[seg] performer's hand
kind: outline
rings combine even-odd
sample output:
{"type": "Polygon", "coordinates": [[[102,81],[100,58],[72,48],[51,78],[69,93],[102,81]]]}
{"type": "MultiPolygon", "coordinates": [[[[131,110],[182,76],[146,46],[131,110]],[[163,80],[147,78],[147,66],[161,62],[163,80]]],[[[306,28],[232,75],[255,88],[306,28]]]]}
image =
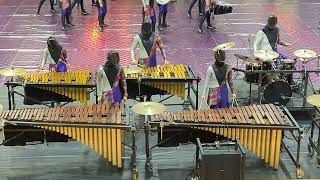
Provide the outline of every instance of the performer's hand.
{"type": "Polygon", "coordinates": [[[201,99],[204,100],[207,98],[204,96],[202,96],[201,99]]]}
{"type": "Polygon", "coordinates": [[[125,94],[123,98],[123,101],[126,102],[128,98],[128,94],[125,94]]]}
{"type": "Polygon", "coordinates": [[[169,62],[166,58],[164,61],[164,65],[170,64],[170,60],[169,62]]]}
{"type": "Polygon", "coordinates": [[[102,100],[101,96],[98,96],[97,101],[98,99],[98,104],[101,104],[101,100],[102,100]]]}
{"type": "Polygon", "coordinates": [[[130,63],[133,65],[138,65],[138,60],[134,60],[130,63]]]}
{"type": "Polygon", "coordinates": [[[236,93],[233,93],[232,95],[232,99],[236,99],[237,96],[236,93]]]}

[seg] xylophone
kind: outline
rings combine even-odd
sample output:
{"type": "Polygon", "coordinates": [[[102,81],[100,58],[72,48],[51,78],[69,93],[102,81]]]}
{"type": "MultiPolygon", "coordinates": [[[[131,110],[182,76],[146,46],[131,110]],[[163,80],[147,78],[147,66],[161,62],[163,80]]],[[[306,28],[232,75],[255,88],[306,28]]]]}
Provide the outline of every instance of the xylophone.
{"type": "MultiPolygon", "coordinates": [[[[299,159],[300,150],[301,130],[299,126],[285,107],[277,107],[271,104],[266,104],[264,105],[256,105],[240,107],[192,111],[172,112],[166,112],[159,115],[155,122],[149,122],[149,125],[159,127],[163,133],[167,127],[186,128],[198,129],[199,130],[216,134],[232,140],[238,139],[240,143],[246,148],[251,151],[275,169],[278,169],[280,157],[280,149],[284,142],[282,141],[283,131],[288,130],[291,132],[295,130],[299,131],[299,136],[297,142],[297,157],[295,161],[292,155],[290,156],[297,167],[297,176],[303,176],[303,172],[300,168],[299,159]]],[[[162,137],[162,132],[160,136],[162,137]]]]}
{"type": "MultiPolygon", "coordinates": [[[[133,147],[135,147],[134,129],[130,126],[125,124],[121,115],[122,107],[105,104],[99,105],[91,105],[69,106],[53,108],[5,110],[0,113],[0,118],[5,121],[4,132],[6,132],[6,125],[14,124],[15,126],[26,125],[60,133],[66,135],[71,138],[77,140],[95,150],[100,155],[110,162],[115,166],[119,168],[123,168],[124,145],[122,144],[124,140],[124,130],[131,130],[132,132],[133,147]]],[[[133,163],[135,166],[135,149],[133,149],[132,158],[133,163]]]]}
{"type": "Polygon", "coordinates": [[[69,87],[67,86],[72,85],[85,85],[90,83],[90,71],[88,70],[85,70],[81,71],[59,72],[38,73],[34,73],[24,74],[19,76],[26,85],[26,87],[28,87],[28,83],[30,83],[29,87],[32,83],[36,83],[38,84],[34,87],[53,92],[67,97],[71,99],[76,101],[80,101],[82,103],[86,103],[90,98],[87,88],[79,87],[81,88],[69,87]],[[45,84],[55,84],[52,86],[45,86],[45,84]]]}
{"type": "Polygon", "coordinates": [[[166,65],[154,67],[144,67],[140,73],[126,74],[125,75],[127,82],[128,89],[131,89],[128,92],[129,98],[135,98],[142,95],[159,95],[168,94],[175,95],[179,97],[184,100],[186,97],[185,89],[188,88],[188,93],[187,98],[190,97],[190,87],[194,80],[198,83],[200,79],[195,77],[190,67],[182,64],[174,65],[170,64],[166,65]],[[139,86],[139,81],[141,81],[140,87],[139,86]],[[139,88],[140,88],[140,95],[139,92],[139,88]]]}

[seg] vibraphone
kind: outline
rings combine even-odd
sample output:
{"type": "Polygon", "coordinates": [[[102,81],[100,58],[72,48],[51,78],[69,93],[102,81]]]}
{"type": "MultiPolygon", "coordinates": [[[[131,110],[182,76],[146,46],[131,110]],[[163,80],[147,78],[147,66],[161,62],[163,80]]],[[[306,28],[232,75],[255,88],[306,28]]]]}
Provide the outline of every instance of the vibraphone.
{"type": "Polygon", "coordinates": [[[129,98],[135,99],[136,97],[146,95],[160,95],[169,94],[173,96],[178,96],[183,100],[187,100],[195,110],[198,108],[198,83],[200,79],[195,77],[193,72],[190,67],[182,64],[174,65],[170,64],[170,65],[159,66],[155,67],[143,68],[141,73],[129,74],[125,74],[126,79],[128,88],[129,89],[128,94],[129,98]],[[192,89],[196,97],[195,104],[192,100],[190,96],[190,89],[192,89]],[[194,87],[193,82],[196,81],[196,88],[194,87]],[[187,97],[185,91],[187,87],[187,97]]]}
{"type": "MultiPolygon", "coordinates": [[[[123,168],[123,163],[124,147],[123,143],[124,139],[124,130],[130,130],[132,133],[132,157],[132,168],[134,174],[136,170],[135,163],[136,158],[135,135],[135,130],[132,126],[126,125],[121,115],[122,108],[111,105],[101,104],[103,105],[91,105],[69,106],[55,108],[35,109],[27,109],[7,110],[0,112],[0,117],[4,122],[4,132],[6,137],[6,125],[25,126],[31,126],[39,128],[45,131],[54,131],[65,135],[86,145],[94,150],[115,166],[119,168],[123,168]]],[[[9,139],[13,137],[4,138],[9,139]]]]}
{"type": "MultiPolygon", "coordinates": [[[[190,128],[212,133],[233,140],[238,139],[243,146],[258,156],[275,169],[279,169],[280,151],[281,146],[286,150],[297,168],[297,176],[302,178],[303,172],[299,164],[300,152],[300,146],[302,131],[300,127],[285,107],[277,107],[271,104],[266,104],[264,105],[258,105],[239,107],[193,111],[173,112],[167,112],[160,114],[156,120],[149,123],[146,127],[148,129],[152,126],[157,126],[160,130],[159,136],[161,136],[159,144],[170,139],[166,137],[163,141],[162,136],[165,136],[166,130],[173,127],[179,129],[188,128],[190,133],[190,128]],[[293,135],[293,131],[298,131],[298,137],[294,136],[297,142],[297,153],[295,158],[284,143],[283,139],[284,131],[288,130],[293,135]]],[[[149,140],[147,136],[145,140],[149,140]]],[[[147,146],[147,151],[150,151],[147,146]]]]}
{"type": "Polygon", "coordinates": [[[37,73],[33,73],[20,75],[17,82],[7,82],[6,85],[8,86],[9,94],[9,109],[11,109],[11,95],[14,104],[13,87],[20,86],[24,86],[24,104],[32,105],[33,104],[42,104],[42,102],[64,102],[79,101],[82,103],[87,103],[90,99],[90,91],[97,86],[91,82],[91,74],[87,69],[82,71],[59,72],[37,73]]]}

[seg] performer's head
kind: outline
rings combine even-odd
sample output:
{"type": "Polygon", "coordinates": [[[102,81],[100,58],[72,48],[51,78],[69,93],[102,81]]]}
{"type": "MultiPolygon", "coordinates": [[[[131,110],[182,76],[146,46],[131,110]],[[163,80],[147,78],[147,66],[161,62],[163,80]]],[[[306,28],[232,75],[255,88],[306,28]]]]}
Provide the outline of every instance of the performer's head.
{"type": "Polygon", "coordinates": [[[107,60],[107,65],[113,66],[117,66],[119,65],[120,57],[118,52],[114,51],[110,51],[109,53],[108,51],[107,60]]]}
{"type": "Polygon", "coordinates": [[[272,30],[276,27],[277,23],[277,17],[274,15],[273,15],[269,17],[268,20],[267,24],[269,29],[272,30]]]}
{"type": "Polygon", "coordinates": [[[47,41],[48,48],[51,49],[55,49],[55,48],[58,44],[57,40],[52,36],[50,36],[47,41]]]}
{"type": "Polygon", "coordinates": [[[142,23],[141,32],[143,36],[143,39],[148,40],[149,40],[150,37],[152,33],[152,24],[150,22],[146,21],[145,21],[142,23]]]}
{"type": "Polygon", "coordinates": [[[224,51],[219,49],[220,50],[215,51],[215,55],[214,53],[215,59],[216,60],[215,63],[216,65],[221,66],[225,64],[225,62],[226,56],[224,51]]]}

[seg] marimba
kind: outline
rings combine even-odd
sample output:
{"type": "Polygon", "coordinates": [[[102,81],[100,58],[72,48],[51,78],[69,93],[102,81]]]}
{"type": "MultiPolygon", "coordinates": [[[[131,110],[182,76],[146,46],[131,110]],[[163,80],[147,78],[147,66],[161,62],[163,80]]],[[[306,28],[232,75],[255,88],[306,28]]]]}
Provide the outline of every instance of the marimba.
{"type": "Polygon", "coordinates": [[[124,137],[124,130],[130,130],[132,133],[132,163],[135,172],[135,131],[133,127],[126,124],[121,115],[122,107],[104,104],[99,105],[91,105],[69,106],[53,108],[37,109],[27,109],[7,110],[0,112],[0,119],[4,120],[4,132],[6,132],[6,125],[12,124],[18,126],[22,125],[25,126],[31,126],[50,131],[54,131],[63,134],[84,144],[96,151],[100,155],[110,162],[111,162],[114,167],[123,168],[124,144],[123,146],[124,137]]]}
{"type": "MultiPolygon", "coordinates": [[[[277,107],[271,104],[266,104],[264,105],[258,105],[239,107],[204,110],[176,112],[166,112],[159,115],[156,121],[149,122],[149,125],[159,127],[164,134],[167,127],[198,129],[202,131],[216,134],[232,140],[239,139],[240,144],[258,156],[275,169],[278,169],[279,165],[281,144],[286,149],[297,168],[297,176],[299,177],[303,176],[303,172],[300,167],[299,159],[300,149],[300,144],[302,131],[297,123],[285,107],[277,107]],[[283,134],[285,130],[292,132],[297,130],[299,135],[297,138],[297,151],[296,160],[292,154],[287,148],[282,140],[283,134]]],[[[162,133],[160,133],[161,138],[162,140],[162,133]]],[[[213,142],[216,139],[212,139],[213,142]]]]}
{"type": "MultiPolygon", "coordinates": [[[[182,64],[174,65],[170,64],[168,65],[158,66],[154,67],[142,68],[142,72],[138,73],[130,74],[125,74],[126,79],[128,88],[129,89],[128,94],[129,98],[133,98],[134,100],[137,96],[148,95],[162,95],[167,94],[174,95],[179,97],[183,100],[188,99],[191,103],[190,96],[190,87],[197,95],[197,90],[193,85],[193,81],[196,81],[198,87],[199,78],[196,78],[193,72],[190,67],[182,64]],[[187,97],[185,91],[187,87],[187,97]]],[[[196,104],[192,102],[195,110],[196,104]]],[[[198,102],[196,99],[196,103],[198,102]]]]}
{"type": "Polygon", "coordinates": [[[31,73],[20,75],[17,82],[7,82],[8,89],[11,89],[8,87],[23,86],[24,88],[24,104],[32,105],[33,104],[40,104],[43,102],[51,102],[49,101],[58,102],[64,102],[79,101],[82,103],[87,103],[90,99],[90,90],[97,86],[91,82],[91,75],[89,70],[83,70],[81,71],[59,72],[37,73],[31,73]]]}

